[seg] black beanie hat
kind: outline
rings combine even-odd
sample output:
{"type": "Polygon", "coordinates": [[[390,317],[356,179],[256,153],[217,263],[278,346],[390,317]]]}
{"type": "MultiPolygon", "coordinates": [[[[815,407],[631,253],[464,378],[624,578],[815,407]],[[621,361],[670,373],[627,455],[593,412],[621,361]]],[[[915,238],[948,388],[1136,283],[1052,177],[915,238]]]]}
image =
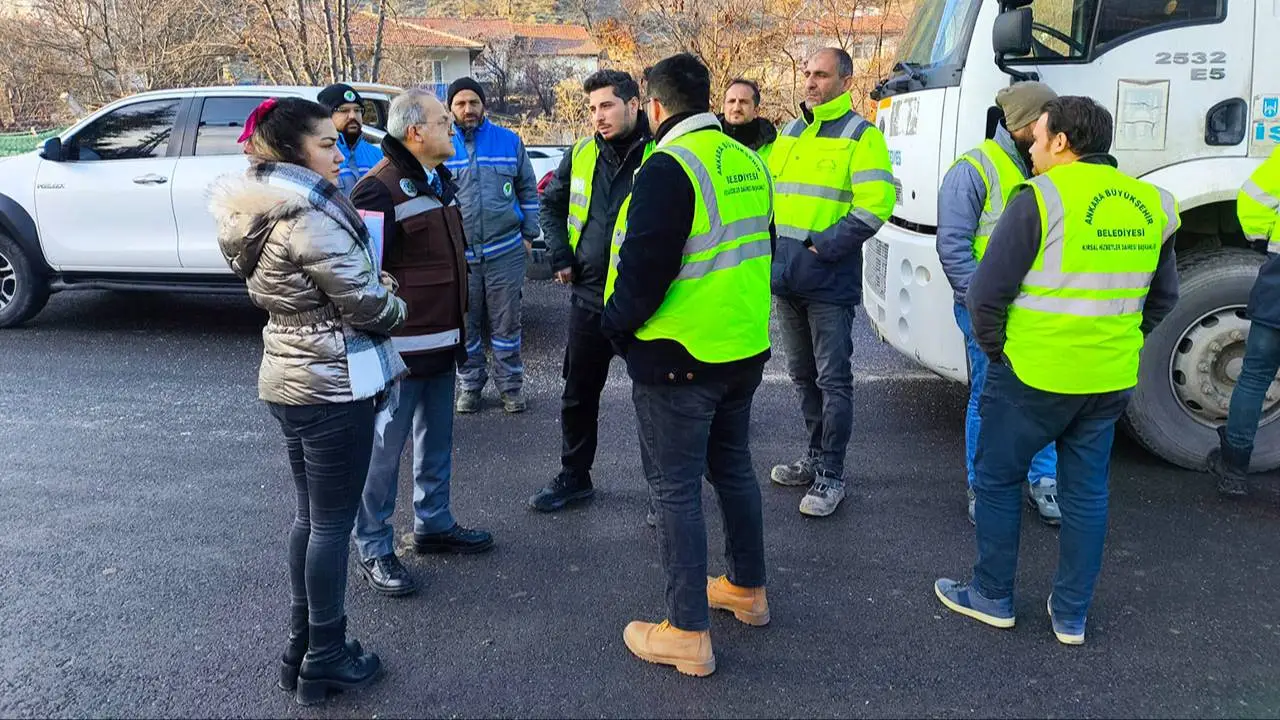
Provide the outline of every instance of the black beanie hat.
{"type": "Polygon", "coordinates": [[[318,102],[332,113],[342,105],[350,103],[362,103],[362,98],[355,90],[348,85],[341,83],[335,83],[324,88],[318,95],[318,102]]]}
{"type": "Polygon", "coordinates": [[[482,104],[487,104],[483,88],[481,87],[479,83],[470,77],[464,77],[456,80],[449,86],[447,93],[447,100],[446,105],[451,106],[454,98],[457,93],[463,90],[470,90],[476,93],[482,104]]]}

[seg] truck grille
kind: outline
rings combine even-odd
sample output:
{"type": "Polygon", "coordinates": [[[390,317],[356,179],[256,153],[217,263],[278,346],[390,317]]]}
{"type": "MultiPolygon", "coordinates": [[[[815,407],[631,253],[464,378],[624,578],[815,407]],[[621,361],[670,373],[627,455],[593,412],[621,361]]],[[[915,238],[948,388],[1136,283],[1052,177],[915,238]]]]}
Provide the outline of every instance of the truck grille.
{"type": "Polygon", "coordinates": [[[886,289],[888,258],[888,244],[877,238],[873,238],[865,245],[864,260],[864,278],[869,288],[880,298],[884,298],[886,289]]]}

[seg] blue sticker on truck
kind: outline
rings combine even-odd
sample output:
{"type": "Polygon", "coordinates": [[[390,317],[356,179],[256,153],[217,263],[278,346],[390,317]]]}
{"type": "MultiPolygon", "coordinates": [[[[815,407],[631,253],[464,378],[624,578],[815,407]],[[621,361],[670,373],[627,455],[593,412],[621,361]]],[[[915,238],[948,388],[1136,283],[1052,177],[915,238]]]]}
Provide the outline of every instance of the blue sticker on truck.
{"type": "Polygon", "coordinates": [[[1249,156],[1268,156],[1280,141],[1280,94],[1254,95],[1252,109],[1252,121],[1249,156]]]}

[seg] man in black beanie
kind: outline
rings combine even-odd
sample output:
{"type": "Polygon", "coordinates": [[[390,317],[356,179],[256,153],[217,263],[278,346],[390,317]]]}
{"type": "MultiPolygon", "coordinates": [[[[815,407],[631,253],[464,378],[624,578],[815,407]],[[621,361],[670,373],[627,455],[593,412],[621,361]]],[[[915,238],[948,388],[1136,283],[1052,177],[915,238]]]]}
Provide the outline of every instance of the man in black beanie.
{"type": "Polygon", "coordinates": [[[473,413],[481,408],[481,393],[488,380],[488,362],[485,351],[485,340],[492,347],[494,380],[506,413],[522,413],[527,407],[522,390],[524,371],[521,355],[521,303],[528,248],[540,236],[537,181],[524,144],[516,133],[486,120],[484,88],[469,76],[451,83],[446,97],[457,129],[453,136],[455,155],[444,164],[456,180],[467,242],[466,255],[468,266],[467,361],[458,371],[460,390],[454,407],[458,413],[473,413]]]}
{"type": "Polygon", "coordinates": [[[363,121],[364,109],[361,96],[350,86],[342,83],[335,83],[324,88],[317,97],[318,102],[329,110],[335,126],[339,133],[337,145],[344,158],[337,183],[343,194],[349,196],[359,179],[384,158],[381,149],[363,139],[363,121]]]}

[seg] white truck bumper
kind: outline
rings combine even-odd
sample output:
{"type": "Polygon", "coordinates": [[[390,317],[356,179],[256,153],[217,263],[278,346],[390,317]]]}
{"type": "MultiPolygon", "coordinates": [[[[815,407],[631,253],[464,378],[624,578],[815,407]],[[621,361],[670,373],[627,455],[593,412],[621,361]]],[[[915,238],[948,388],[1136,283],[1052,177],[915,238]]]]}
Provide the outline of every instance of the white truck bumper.
{"type": "Polygon", "coordinates": [[[935,236],[917,233],[886,223],[877,235],[864,246],[863,269],[864,306],[871,325],[880,338],[927,369],[946,378],[961,382],[968,381],[968,365],[963,336],[955,322],[953,291],[942,270],[935,248],[935,236]]]}

